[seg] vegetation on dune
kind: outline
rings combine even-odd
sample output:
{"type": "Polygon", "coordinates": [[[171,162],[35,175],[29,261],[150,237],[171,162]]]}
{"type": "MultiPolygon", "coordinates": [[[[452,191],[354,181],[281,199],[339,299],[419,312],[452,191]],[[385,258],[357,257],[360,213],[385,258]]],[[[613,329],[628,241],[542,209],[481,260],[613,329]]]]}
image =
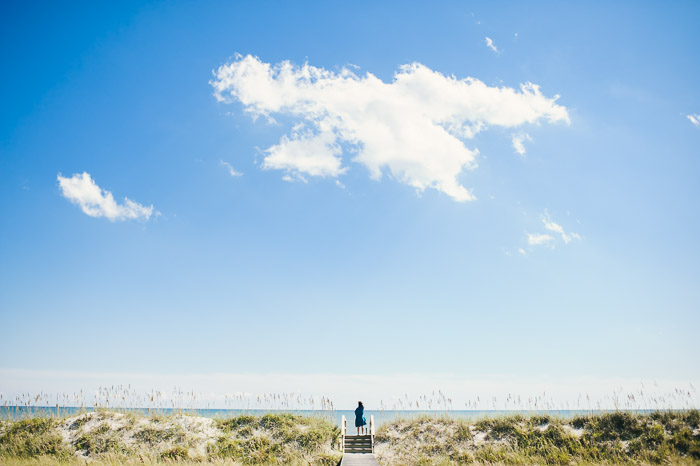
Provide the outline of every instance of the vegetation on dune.
{"type": "MultiPolygon", "coordinates": [[[[105,411],[98,411],[62,419],[34,418],[12,422],[0,421],[0,464],[18,466],[90,463],[94,466],[126,464],[237,465],[337,465],[340,458],[340,430],[326,419],[286,414],[273,414],[214,419],[183,415],[151,417],[105,411]]],[[[396,465],[517,464],[560,465],[627,464],[642,465],[667,464],[700,465],[700,411],[658,411],[647,415],[618,412],[562,419],[545,415],[496,417],[471,421],[446,417],[421,417],[397,420],[381,427],[377,432],[375,449],[380,463],[386,466],[396,465]]]]}
{"type": "Polygon", "coordinates": [[[519,415],[482,419],[468,426],[464,421],[447,418],[432,419],[426,418],[399,420],[381,427],[377,433],[376,451],[383,465],[411,464],[424,465],[481,464],[555,464],[559,465],[612,464],[700,464],[700,413],[696,410],[682,412],[657,412],[647,415],[618,412],[587,416],[581,416],[566,420],[545,416],[524,417],[519,415]]]}
{"type": "Polygon", "coordinates": [[[61,436],[54,429],[56,421],[50,418],[33,418],[3,425],[0,438],[0,457],[21,457],[28,458],[42,456],[52,456],[61,459],[69,458],[71,454],[70,450],[64,446],[61,436]]]}
{"type": "Polygon", "coordinates": [[[157,463],[200,464],[204,462],[218,464],[245,465],[251,464],[288,465],[336,465],[340,459],[339,444],[340,430],[326,420],[286,414],[269,414],[261,417],[245,416],[218,420],[184,415],[150,417],[104,411],[99,411],[63,419],[37,418],[0,423],[0,464],[39,464],[84,463],[87,459],[92,464],[157,463]]]}
{"type": "Polygon", "coordinates": [[[324,447],[339,448],[340,430],[325,420],[286,414],[268,414],[261,417],[243,416],[217,421],[217,425],[223,433],[208,449],[210,456],[221,458],[230,458],[245,464],[265,464],[279,462],[287,465],[300,457],[309,457],[313,456],[316,464],[336,465],[340,457],[338,453],[320,452],[324,447]]]}

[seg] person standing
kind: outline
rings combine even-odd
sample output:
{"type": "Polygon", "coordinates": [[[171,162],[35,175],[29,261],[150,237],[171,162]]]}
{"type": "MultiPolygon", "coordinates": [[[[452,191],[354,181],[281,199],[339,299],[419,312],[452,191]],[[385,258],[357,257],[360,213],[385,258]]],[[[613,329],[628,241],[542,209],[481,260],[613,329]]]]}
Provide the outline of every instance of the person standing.
{"type": "Polygon", "coordinates": [[[365,427],[367,423],[364,414],[364,408],[363,403],[359,400],[358,406],[355,410],[355,425],[357,429],[357,435],[365,435],[365,427]],[[362,432],[362,434],[359,433],[362,432]]]}

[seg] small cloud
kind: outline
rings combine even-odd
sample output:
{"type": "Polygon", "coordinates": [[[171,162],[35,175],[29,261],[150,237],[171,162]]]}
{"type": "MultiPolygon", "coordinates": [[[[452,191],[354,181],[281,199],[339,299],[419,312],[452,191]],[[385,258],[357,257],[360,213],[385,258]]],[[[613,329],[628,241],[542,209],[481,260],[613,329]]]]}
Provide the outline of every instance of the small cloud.
{"type": "Polygon", "coordinates": [[[514,33],[514,37],[517,38],[518,37],[518,33],[516,33],[518,32],[514,33]]]}
{"type": "Polygon", "coordinates": [[[525,255],[527,254],[525,250],[523,248],[519,248],[518,251],[519,254],[521,255],[525,255]]]}
{"type": "Polygon", "coordinates": [[[486,46],[496,53],[500,54],[501,52],[494,43],[492,39],[489,37],[485,37],[486,46]]]}
{"type": "Polygon", "coordinates": [[[93,217],[104,217],[112,221],[121,221],[131,219],[137,219],[148,220],[154,213],[154,206],[144,206],[125,197],[123,204],[117,204],[111,192],[101,189],[91,178],[90,174],[84,172],[80,174],[74,174],[71,178],[63,177],[59,172],[57,179],[63,196],[79,206],[86,215],[93,217]]]}
{"type": "Polygon", "coordinates": [[[543,245],[551,243],[555,239],[551,235],[547,234],[536,233],[532,234],[528,234],[528,245],[543,245]]]}
{"type": "MultiPolygon", "coordinates": [[[[564,228],[559,224],[553,221],[548,211],[546,209],[541,216],[541,220],[547,232],[537,233],[527,233],[527,241],[530,246],[548,246],[554,249],[556,244],[560,239],[564,244],[568,244],[574,240],[580,240],[581,236],[577,233],[573,232],[566,232],[564,228]]],[[[525,256],[526,252],[522,247],[519,252],[525,256]]]]}
{"type": "Polygon", "coordinates": [[[687,117],[695,127],[700,127],[700,114],[691,114],[687,115],[687,117]]]}
{"type": "Polygon", "coordinates": [[[529,134],[522,132],[516,134],[512,134],[512,144],[514,149],[519,155],[523,156],[526,154],[526,150],[524,146],[524,141],[532,142],[533,140],[529,134]]]}
{"type": "Polygon", "coordinates": [[[220,165],[226,168],[231,177],[238,177],[243,175],[243,173],[241,172],[236,171],[229,163],[222,160],[220,160],[220,165]]]}
{"type": "Polygon", "coordinates": [[[558,233],[561,237],[565,244],[568,244],[575,239],[580,240],[581,238],[579,234],[572,232],[567,234],[562,226],[552,221],[550,215],[546,209],[542,216],[542,220],[546,229],[553,232],[558,233]]]}

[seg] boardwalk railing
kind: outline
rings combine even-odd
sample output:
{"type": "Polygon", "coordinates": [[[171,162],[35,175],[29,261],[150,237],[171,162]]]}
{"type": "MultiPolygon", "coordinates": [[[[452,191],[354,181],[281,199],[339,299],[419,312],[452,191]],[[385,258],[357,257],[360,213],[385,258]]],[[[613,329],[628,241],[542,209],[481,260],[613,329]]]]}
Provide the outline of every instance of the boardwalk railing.
{"type": "Polygon", "coordinates": [[[374,415],[370,416],[369,428],[369,432],[371,439],[372,454],[373,452],[374,454],[374,444],[375,428],[375,424],[374,415]]]}
{"type": "Polygon", "coordinates": [[[347,421],[345,415],[342,415],[341,422],[341,437],[342,435],[341,442],[341,450],[344,454],[345,446],[345,438],[347,434],[347,421]]]}

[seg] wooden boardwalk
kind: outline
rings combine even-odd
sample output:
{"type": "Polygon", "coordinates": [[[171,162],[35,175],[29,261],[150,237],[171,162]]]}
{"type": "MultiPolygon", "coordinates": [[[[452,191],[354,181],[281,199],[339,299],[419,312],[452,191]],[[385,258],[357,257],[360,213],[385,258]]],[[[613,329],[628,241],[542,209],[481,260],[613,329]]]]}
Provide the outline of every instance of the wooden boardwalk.
{"type": "Polygon", "coordinates": [[[340,466],[380,466],[373,453],[345,453],[341,461],[340,466]]]}
{"type": "Polygon", "coordinates": [[[340,466],[380,466],[374,455],[374,441],[375,427],[374,416],[371,414],[367,433],[362,435],[347,435],[347,421],[344,415],[341,418],[341,428],[343,455],[340,466]]]}

